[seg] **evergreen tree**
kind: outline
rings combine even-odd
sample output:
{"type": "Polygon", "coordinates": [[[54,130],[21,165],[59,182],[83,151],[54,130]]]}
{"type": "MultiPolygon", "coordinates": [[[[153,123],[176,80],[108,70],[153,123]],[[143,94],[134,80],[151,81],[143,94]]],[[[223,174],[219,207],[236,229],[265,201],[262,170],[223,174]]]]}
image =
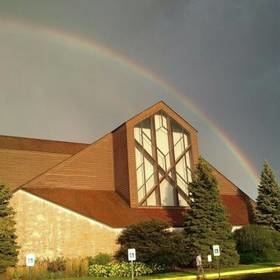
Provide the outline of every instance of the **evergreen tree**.
{"type": "Polygon", "coordinates": [[[208,254],[212,254],[212,245],[217,244],[220,246],[221,255],[220,260],[222,266],[234,266],[238,264],[239,260],[239,256],[237,252],[230,225],[224,208],[220,200],[219,195],[217,180],[212,174],[212,170],[205,160],[200,159],[198,164],[194,172],[193,181],[190,185],[189,191],[190,193],[190,209],[187,211],[185,219],[184,228],[186,239],[186,243],[187,249],[193,260],[199,253],[202,257],[204,265],[207,265],[206,258],[208,254]]]}
{"type": "Polygon", "coordinates": [[[266,225],[271,227],[279,231],[280,231],[280,189],[275,177],[274,173],[272,169],[266,161],[263,166],[263,169],[261,173],[259,187],[258,185],[258,190],[257,205],[256,210],[255,221],[257,224],[266,225]]]}
{"type": "Polygon", "coordinates": [[[13,209],[9,206],[9,202],[12,196],[12,195],[8,188],[4,185],[0,185],[0,274],[4,272],[8,266],[13,266],[17,263],[18,247],[16,243],[14,213],[13,209]]]}

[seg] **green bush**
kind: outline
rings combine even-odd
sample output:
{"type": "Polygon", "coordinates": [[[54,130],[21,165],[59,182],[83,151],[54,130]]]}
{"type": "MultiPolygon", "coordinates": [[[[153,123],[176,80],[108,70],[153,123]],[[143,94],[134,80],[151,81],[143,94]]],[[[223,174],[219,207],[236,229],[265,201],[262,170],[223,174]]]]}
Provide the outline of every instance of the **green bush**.
{"type": "Polygon", "coordinates": [[[100,253],[98,254],[94,257],[88,257],[89,265],[97,264],[100,265],[105,265],[111,262],[113,259],[111,255],[104,253],[100,253]]]}
{"type": "MultiPolygon", "coordinates": [[[[102,265],[94,264],[90,266],[89,267],[89,276],[96,277],[129,277],[131,274],[131,264],[126,262],[121,262],[119,263],[111,263],[106,265],[102,265]]],[[[165,269],[163,267],[154,265],[155,266],[149,266],[143,263],[138,262],[134,262],[133,264],[134,268],[134,275],[137,276],[155,273],[161,272],[165,269]]]]}
{"type": "Polygon", "coordinates": [[[256,225],[248,225],[239,230],[235,231],[234,235],[236,242],[238,252],[240,255],[240,262],[245,264],[262,262],[279,261],[280,259],[280,233],[273,229],[264,226],[256,225]]]}
{"type": "Polygon", "coordinates": [[[117,241],[121,246],[115,256],[118,261],[127,261],[127,252],[129,248],[135,248],[136,250],[137,260],[148,265],[160,265],[170,270],[177,266],[183,265],[186,260],[186,254],[184,248],[183,234],[169,230],[170,226],[166,223],[154,220],[144,222],[129,226],[122,232],[117,241]]]}

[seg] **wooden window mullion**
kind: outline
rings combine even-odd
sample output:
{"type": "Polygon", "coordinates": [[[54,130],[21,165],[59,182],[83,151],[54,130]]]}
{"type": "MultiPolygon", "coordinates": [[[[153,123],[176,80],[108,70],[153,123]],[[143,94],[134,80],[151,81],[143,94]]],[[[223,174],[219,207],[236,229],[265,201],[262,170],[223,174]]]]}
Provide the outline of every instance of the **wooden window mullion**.
{"type": "MultiPolygon", "coordinates": [[[[169,117],[166,117],[167,121],[167,131],[168,135],[169,151],[169,155],[171,170],[171,177],[177,186],[176,168],[175,159],[174,148],[174,144],[172,132],[172,128],[171,121],[169,117]]],[[[174,206],[178,206],[179,204],[178,194],[177,187],[176,189],[173,185],[174,206]]]]}
{"type": "Polygon", "coordinates": [[[161,205],[160,187],[159,182],[159,178],[158,163],[157,150],[156,139],[155,120],[153,115],[151,118],[151,131],[152,149],[152,155],[156,162],[156,163],[153,164],[154,168],[154,172],[155,176],[154,175],[155,181],[155,185],[159,186],[155,188],[156,204],[157,206],[161,205]]]}
{"type": "MultiPolygon", "coordinates": [[[[146,182],[146,171],[145,162],[145,158],[143,153],[140,154],[142,154],[143,164],[143,173],[144,181],[145,197],[147,193],[146,182]]],[[[141,124],[141,136],[142,146],[144,147],[143,131],[143,124],[141,124]]],[[[145,202],[146,204],[147,206],[147,201],[145,202]]]]}

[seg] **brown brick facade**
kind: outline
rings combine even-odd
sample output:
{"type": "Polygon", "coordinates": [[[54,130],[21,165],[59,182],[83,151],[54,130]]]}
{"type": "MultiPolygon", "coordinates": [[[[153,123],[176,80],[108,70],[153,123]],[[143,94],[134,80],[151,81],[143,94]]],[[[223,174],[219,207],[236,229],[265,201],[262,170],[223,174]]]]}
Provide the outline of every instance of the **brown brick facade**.
{"type": "Polygon", "coordinates": [[[52,203],[21,190],[14,194],[12,201],[12,205],[16,210],[16,215],[18,243],[20,245],[19,264],[23,264],[27,253],[33,252],[37,258],[46,259],[54,259],[58,257],[75,258],[93,256],[101,252],[111,254],[117,249],[116,241],[119,231],[87,218],[80,215],[67,209],[52,203]]]}

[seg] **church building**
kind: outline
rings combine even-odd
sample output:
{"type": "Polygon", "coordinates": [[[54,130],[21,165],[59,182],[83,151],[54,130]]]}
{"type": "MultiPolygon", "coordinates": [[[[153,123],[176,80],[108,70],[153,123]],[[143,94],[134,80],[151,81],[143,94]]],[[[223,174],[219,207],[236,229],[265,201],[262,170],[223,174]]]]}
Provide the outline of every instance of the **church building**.
{"type": "MultiPolygon", "coordinates": [[[[93,256],[101,252],[112,254],[117,248],[116,239],[123,228],[132,224],[151,219],[159,219],[167,222],[176,229],[183,226],[183,216],[188,208],[188,186],[192,180],[192,172],[200,155],[198,144],[198,131],[163,102],[158,103],[138,114],[92,144],[84,144],[6,136],[0,136],[0,182],[8,186],[13,192],[12,205],[16,212],[16,227],[20,250],[19,259],[22,264],[27,253],[32,252],[39,258],[67,257],[71,258],[93,256]]],[[[228,213],[230,222],[234,228],[250,223],[250,198],[220,172],[211,166],[219,184],[220,198],[228,213]]]]}

